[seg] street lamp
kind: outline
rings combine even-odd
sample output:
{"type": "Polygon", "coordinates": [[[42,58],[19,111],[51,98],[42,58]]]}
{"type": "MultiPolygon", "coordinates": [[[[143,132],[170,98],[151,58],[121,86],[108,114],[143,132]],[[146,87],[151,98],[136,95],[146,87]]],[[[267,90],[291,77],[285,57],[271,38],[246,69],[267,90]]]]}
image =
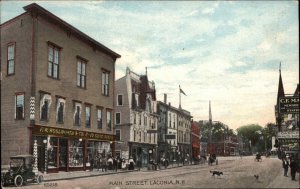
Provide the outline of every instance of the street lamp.
{"type": "Polygon", "coordinates": [[[46,175],[47,171],[47,166],[48,156],[47,143],[48,142],[47,139],[44,139],[43,141],[45,148],[45,165],[44,172],[46,175]]]}

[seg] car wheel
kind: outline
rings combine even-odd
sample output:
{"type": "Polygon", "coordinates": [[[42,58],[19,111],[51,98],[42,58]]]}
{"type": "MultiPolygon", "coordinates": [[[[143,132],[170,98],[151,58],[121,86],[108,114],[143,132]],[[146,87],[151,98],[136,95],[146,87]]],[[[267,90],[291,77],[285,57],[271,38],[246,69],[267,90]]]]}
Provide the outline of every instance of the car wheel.
{"type": "Polygon", "coordinates": [[[38,184],[41,184],[42,183],[44,179],[42,175],[38,175],[36,180],[38,184]]]}
{"type": "Polygon", "coordinates": [[[21,175],[17,175],[14,179],[14,183],[16,187],[19,187],[23,185],[23,179],[21,175]]]}

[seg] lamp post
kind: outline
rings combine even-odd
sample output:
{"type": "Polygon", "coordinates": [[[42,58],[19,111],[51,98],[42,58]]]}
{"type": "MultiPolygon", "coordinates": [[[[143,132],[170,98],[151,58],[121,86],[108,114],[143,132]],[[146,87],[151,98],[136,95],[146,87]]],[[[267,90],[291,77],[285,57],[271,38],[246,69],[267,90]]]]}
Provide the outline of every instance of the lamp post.
{"type": "Polygon", "coordinates": [[[48,159],[48,154],[47,145],[47,141],[48,143],[47,139],[44,139],[43,141],[45,148],[45,162],[44,173],[47,174],[48,159]]]}

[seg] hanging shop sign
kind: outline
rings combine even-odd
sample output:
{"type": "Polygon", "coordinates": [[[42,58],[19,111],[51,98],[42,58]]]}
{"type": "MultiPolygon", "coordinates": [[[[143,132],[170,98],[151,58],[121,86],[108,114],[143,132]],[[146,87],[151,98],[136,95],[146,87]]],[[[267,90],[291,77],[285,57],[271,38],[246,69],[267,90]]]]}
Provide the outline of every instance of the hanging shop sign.
{"type": "Polygon", "coordinates": [[[50,135],[66,137],[78,138],[94,140],[95,140],[114,141],[115,137],[115,135],[106,134],[100,133],[96,133],[92,132],[75,130],[60,128],[49,127],[43,126],[36,126],[38,125],[34,126],[32,130],[32,134],[37,135],[50,135]]]}
{"type": "Polygon", "coordinates": [[[299,114],[300,105],[299,104],[299,97],[284,97],[279,99],[279,110],[280,114],[299,114]]]}

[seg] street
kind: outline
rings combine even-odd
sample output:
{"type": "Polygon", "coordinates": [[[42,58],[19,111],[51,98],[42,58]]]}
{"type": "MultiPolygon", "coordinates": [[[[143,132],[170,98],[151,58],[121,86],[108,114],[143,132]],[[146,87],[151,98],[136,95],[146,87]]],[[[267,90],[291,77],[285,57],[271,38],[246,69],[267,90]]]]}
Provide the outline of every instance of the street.
{"type": "MultiPolygon", "coordinates": [[[[283,177],[283,172],[281,162],[278,158],[267,158],[263,157],[263,162],[254,162],[254,156],[247,156],[245,157],[219,157],[219,164],[217,165],[210,166],[206,164],[187,166],[163,170],[157,171],[152,171],[144,170],[118,174],[106,175],[69,180],[62,180],[46,182],[40,185],[34,184],[28,184],[21,188],[39,188],[76,189],[109,188],[113,189],[132,188],[283,188],[299,188],[299,173],[296,177],[296,181],[291,181],[290,177],[283,177]],[[211,170],[222,171],[224,175],[216,176],[212,176],[211,170]],[[254,175],[260,175],[257,181],[254,176],[254,175]]],[[[13,187],[5,187],[8,188],[15,188],[13,187]]]]}

